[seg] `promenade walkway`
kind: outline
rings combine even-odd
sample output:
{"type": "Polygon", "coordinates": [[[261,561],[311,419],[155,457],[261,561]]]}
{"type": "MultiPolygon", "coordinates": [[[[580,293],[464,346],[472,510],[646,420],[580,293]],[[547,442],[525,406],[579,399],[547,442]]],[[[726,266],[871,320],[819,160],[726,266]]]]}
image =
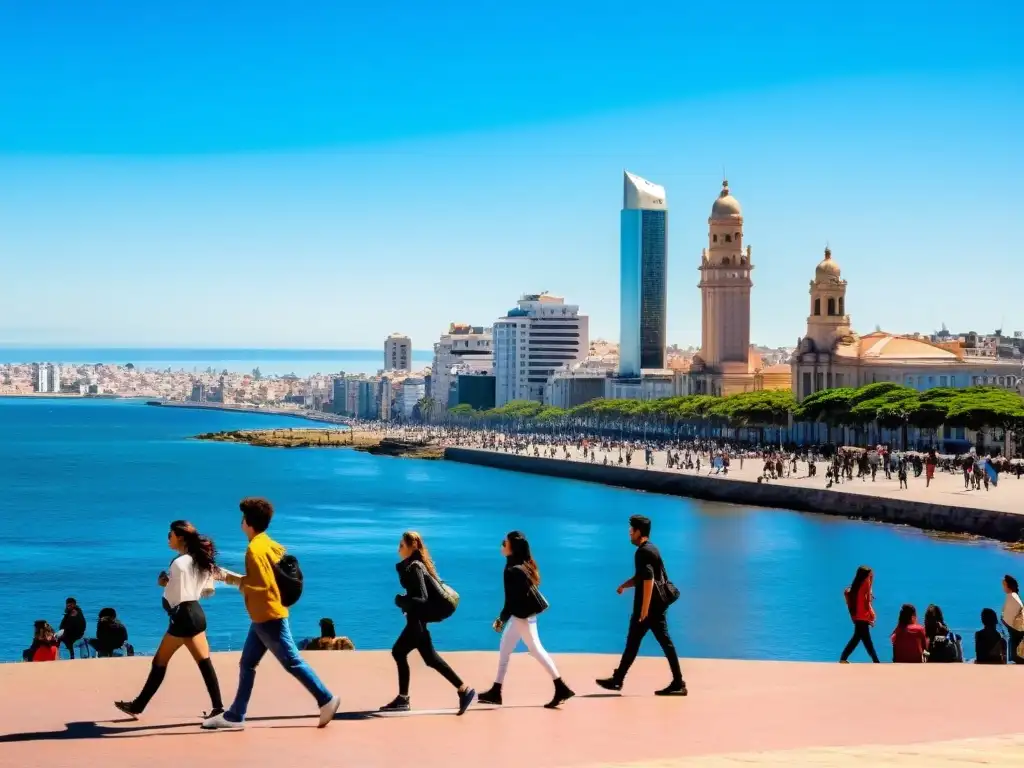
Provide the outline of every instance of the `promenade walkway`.
{"type": "MultiPolygon", "coordinates": [[[[441,678],[413,660],[413,715],[378,716],[373,710],[394,695],[395,671],[388,652],[319,652],[306,656],[342,700],[342,711],[326,730],[316,730],[310,698],[272,659],[261,664],[246,732],[200,732],[198,714],[209,705],[198,671],[188,657],[176,656],[163,687],[142,720],[134,723],[112,708],[112,700],[133,696],[145,677],[150,661],[139,658],[0,665],[0,766],[57,765],[116,765],[177,768],[188,762],[249,768],[340,765],[367,768],[413,764],[418,768],[482,765],[498,768],[574,768],[624,766],[649,768],[761,766],[942,766],[956,764],[1024,765],[1024,741],[1018,710],[1021,671],[1013,668],[966,665],[812,664],[702,660],[683,661],[691,696],[661,700],[650,692],[666,682],[667,668],[662,658],[644,657],[638,661],[621,696],[597,689],[592,680],[611,671],[615,657],[561,654],[555,659],[579,695],[558,712],[542,709],[551,687],[539,666],[525,655],[513,656],[503,709],[474,706],[463,719],[452,715],[453,692],[441,678]]],[[[451,664],[478,689],[491,682],[497,653],[449,653],[451,664]]],[[[228,701],[235,690],[237,654],[215,654],[215,663],[228,701]]]]}
{"type": "MultiPolygon", "coordinates": [[[[864,480],[856,478],[832,486],[835,490],[872,496],[899,498],[928,503],[969,507],[1016,513],[1024,512],[1024,480],[1010,475],[1003,475],[998,486],[991,486],[989,490],[965,490],[961,473],[937,472],[929,488],[923,473],[916,479],[911,472],[908,477],[908,488],[901,490],[895,472],[889,481],[880,470],[874,482],[868,477],[864,480]]],[[[756,483],[763,470],[764,461],[760,459],[743,459],[733,458],[728,473],[715,475],[708,464],[706,456],[701,458],[701,470],[667,469],[667,457],[664,451],[655,451],[652,471],[708,476],[756,483]]],[[[776,484],[821,489],[828,484],[824,474],[829,466],[826,462],[817,462],[817,474],[814,478],[807,477],[807,463],[799,462],[797,475],[769,482],[776,484]]],[[[615,449],[606,453],[598,450],[596,463],[600,465],[606,455],[610,465],[617,465],[619,452],[615,449]]],[[[644,455],[642,449],[633,453],[631,468],[644,469],[644,455]]],[[[570,460],[584,462],[581,449],[570,448],[570,460]]],[[[560,446],[555,459],[566,460],[560,446]]]]}

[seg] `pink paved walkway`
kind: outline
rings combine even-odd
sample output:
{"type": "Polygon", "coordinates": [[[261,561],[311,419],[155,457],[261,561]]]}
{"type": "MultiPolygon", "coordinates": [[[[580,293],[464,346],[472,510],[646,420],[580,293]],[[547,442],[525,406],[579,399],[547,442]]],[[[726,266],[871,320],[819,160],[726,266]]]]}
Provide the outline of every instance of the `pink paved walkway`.
{"type": "MultiPolygon", "coordinates": [[[[592,682],[615,665],[612,657],[573,655],[556,657],[565,678],[581,694],[558,712],[541,708],[551,689],[539,666],[525,655],[514,656],[506,688],[506,706],[499,710],[477,706],[461,719],[446,712],[380,717],[367,713],[394,696],[395,676],[390,654],[379,652],[324,652],[307,654],[317,670],[343,701],[342,712],[326,730],[316,730],[310,697],[270,659],[261,666],[250,711],[250,726],[245,732],[201,733],[196,715],[209,704],[197,669],[183,651],[173,662],[166,683],[141,722],[130,722],[109,705],[116,698],[130,698],[141,685],[150,662],[145,658],[0,665],[0,766],[130,765],[157,768],[198,762],[214,766],[393,766],[409,763],[421,768],[459,765],[516,766],[583,766],[642,763],[698,765],[686,758],[791,749],[918,744],[965,738],[1006,736],[1020,732],[1019,702],[1024,670],[968,665],[916,666],[809,664],[699,660],[683,662],[692,694],[686,699],[657,699],[649,693],[668,680],[663,658],[640,658],[622,696],[602,692],[592,682]]],[[[439,676],[413,662],[413,704],[420,709],[451,708],[455,696],[439,676]]],[[[480,690],[491,682],[496,653],[460,653],[447,655],[456,670],[480,690]]],[[[237,654],[218,654],[215,659],[227,700],[235,689],[237,654]]]]}

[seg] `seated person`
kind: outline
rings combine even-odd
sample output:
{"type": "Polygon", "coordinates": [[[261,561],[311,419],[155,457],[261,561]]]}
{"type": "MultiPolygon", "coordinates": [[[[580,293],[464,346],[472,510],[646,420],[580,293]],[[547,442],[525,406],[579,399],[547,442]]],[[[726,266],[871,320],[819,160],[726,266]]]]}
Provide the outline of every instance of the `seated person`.
{"type": "Polygon", "coordinates": [[[117,618],[116,611],[110,607],[100,610],[96,630],[96,637],[89,640],[89,644],[100,657],[110,657],[117,650],[126,645],[128,636],[125,626],[117,618]]]}
{"type": "Polygon", "coordinates": [[[320,629],[320,636],[310,639],[305,646],[304,650],[331,650],[336,636],[336,632],[333,620],[329,618],[322,618],[319,623],[320,629]]]}
{"type": "Polygon", "coordinates": [[[65,612],[59,626],[57,636],[59,641],[65,645],[72,659],[74,659],[74,645],[86,635],[86,620],[74,597],[68,597],[65,604],[65,612]]]}
{"type": "Polygon", "coordinates": [[[987,608],[982,610],[981,617],[983,628],[975,633],[975,664],[1007,664],[1007,643],[998,629],[999,617],[993,609],[987,608]]]}
{"type": "Polygon", "coordinates": [[[891,637],[893,648],[893,663],[924,663],[924,654],[927,649],[927,638],[924,627],[917,623],[916,608],[911,604],[904,604],[901,608],[897,625],[891,637]]]}
{"type": "Polygon", "coordinates": [[[29,648],[23,651],[23,660],[29,662],[54,661],[58,658],[59,642],[51,625],[44,620],[37,620],[34,625],[34,635],[32,643],[29,648]]]}
{"type": "Polygon", "coordinates": [[[927,659],[927,663],[955,663],[963,661],[963,657],[960,636],[950,631],[944,620],[943,614],[939,606],[932,604],[926,610],[924,626],[929,651],[927,659]]]}

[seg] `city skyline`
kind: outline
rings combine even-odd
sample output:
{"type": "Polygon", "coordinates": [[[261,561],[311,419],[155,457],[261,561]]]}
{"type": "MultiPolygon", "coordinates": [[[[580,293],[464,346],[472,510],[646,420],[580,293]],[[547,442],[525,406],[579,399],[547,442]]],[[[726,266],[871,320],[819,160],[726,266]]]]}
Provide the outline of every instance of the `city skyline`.
{"type": "MultiPolygon", "coordinates": [[[[1024,319],[1014,312],[1019,259],[1010,224],[1024,205],[1017,179],[1024,169],[1017,131],[1024,114],[1024,60],[1006,23],[993,30],[980,14],[938,12],[934,6],[864,7],[856,24],[816,5],[785,15],[741,1],[725,49],[715,33],[721,22],[712,10],[660,9],[657,22],[588,8],[588,35],[565,35],[579,24],[573,2],[555,9],[525,6],[505,12],[411,13],[396,25],[365,9],[345,13],[313,2],[308,17],[280,28],[269,6],[250,6],[235,48],[224,50],[219,32],[238,21],[222,10],[191,8],[190,25],[151,25],[147,11],[129,9],[109,19],[68,6],[61,25],[48,24],[41,9],[0,11],[0,63],[10,75],[0,87],[0,345],[374,349],[396,327],[426,351],[454,319],[490,326],[517,294],[549,290],[579,305],[594,338],[619,339],[619,188],[623,168],[658,180],[672,200],[672,233],[668,249],[667,343],[700,346],[699,252],[705,244],[707,204],[726,173],[740,194],[758,269],[751,304],[751,341],[773,347],[794,345],[806,323],[805,272],[828,244],[860,291],[860,316],[892,332],[1021,329],[1024,319]],[[650,75],[639,79],[606,51],[642,43],[650,75]],[[956,297],[966,274],[986,292],[982,302],[956,297]],[[391,52],[385,66],[367,67],[364,54],[379,45],[391,52]],[[461,43],[436,56],[429,39],[452,40],[455,17],[461,43]],[[53,60],[33,59],[45,33],[53,60]]],[[[1011,22],[1022,10],[1004,5],[1011,22]]]]}

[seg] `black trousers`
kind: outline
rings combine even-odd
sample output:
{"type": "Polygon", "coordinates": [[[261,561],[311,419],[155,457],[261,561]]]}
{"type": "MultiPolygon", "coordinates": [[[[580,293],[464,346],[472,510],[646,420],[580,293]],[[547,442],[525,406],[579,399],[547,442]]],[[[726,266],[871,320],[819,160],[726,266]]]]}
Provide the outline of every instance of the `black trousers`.
{"type": "Polygon", "coordinates": [[[854,621],[854,629],[853,634],[843,651],[841,657],[841,661],[846,661],[855,649],[859,643],[863,642],[865,649],[875,664],[879,662],[870,633],[870,624],[866,621],[854,621]]]}
{"type": "Polygon", "coordinates": [[[677,653],[669,633],[665,613],[661,613],[654,615],[650,614],[643,622],[635,615],[631,616],[626,643],[619,665],[613,676],[617,680],[621,682],[625,677],[638,655],[642,641],[648,631],[652,632],[668,661],[674,682],[682,682],[683,678],[677,653]]]}
{"type": "Polygon", "coordinates": [[[407,657],[413,650],[417,650],[426,666],[437,671],[456,688],[463,687],[463,681],[441,657],[434,648],[429,630],[424,622],[407,615],[406,625],[392,648],[392,655],[396,663],[398,674],[400,695],[408,696],[410,683],[410,670],[407,657]]]}

